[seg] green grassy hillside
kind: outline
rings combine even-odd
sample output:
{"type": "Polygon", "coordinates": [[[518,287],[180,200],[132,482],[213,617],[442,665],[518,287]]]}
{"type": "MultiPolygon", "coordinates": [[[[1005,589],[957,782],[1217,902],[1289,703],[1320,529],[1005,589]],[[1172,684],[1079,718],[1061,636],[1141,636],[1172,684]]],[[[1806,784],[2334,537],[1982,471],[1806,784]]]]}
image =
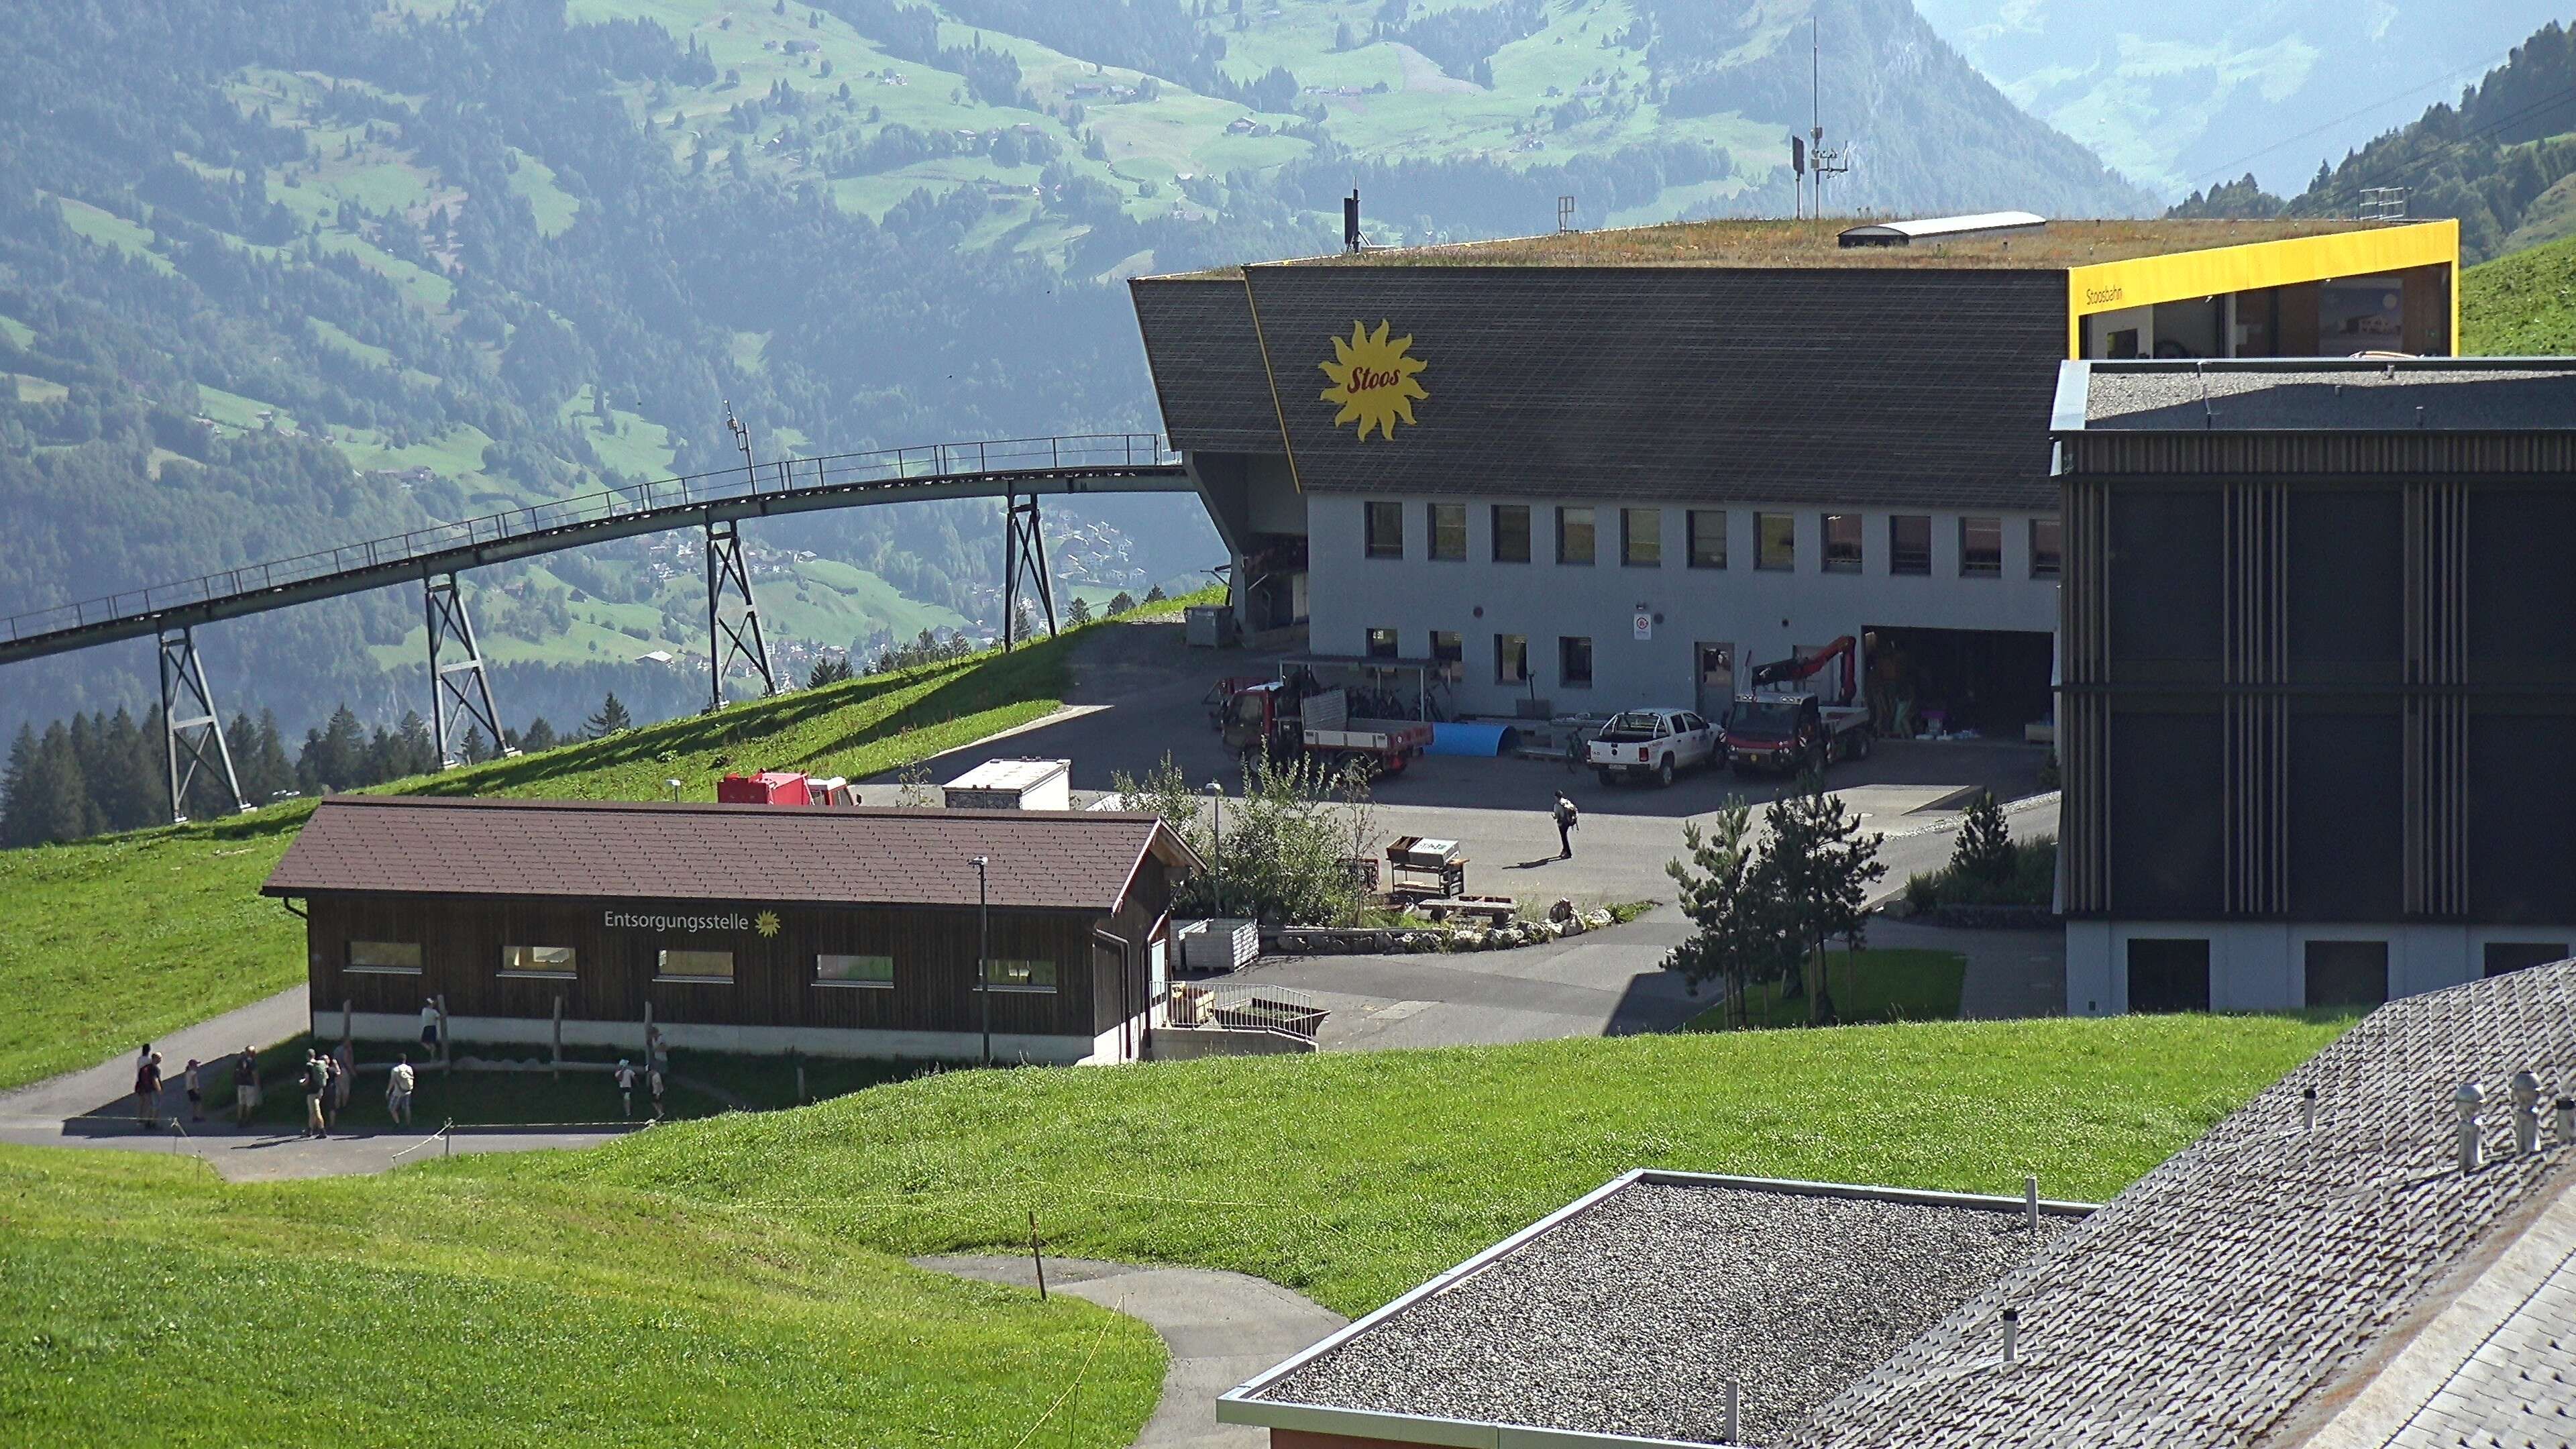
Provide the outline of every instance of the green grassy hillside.
{"type": "Polygon", "coordinates": [[[1141,1328],[1078,1305],[924,1277],[893,1256],[940,1249],[1019,1251],[1031,1211],[1056,1251],[1250,1271],[1357,1314],[1632,1166],[2015,1192],[2028,1171],[2053,1195],[2101,1199],[2131,1181],[2330,1037],[2334,1027],[2279,1018],[2162,1017],[1576,1040],[1494,1048],[1212,1061],[1098,1070],[965,1071],[866,1091],[809,1109],[658,1127],[600,1150],[455,1159],[367,1179],[228,1188],[193,1163],[154,1157],[0,1148],[0,1402],[43,1442],[623,1444],[690,1441],[889,1445],[1123,1445],[1153,1402],[1159,1352],[1141,1328]]]}
{"type": "Polygon", "coordinates": [[[2470,355],[2563,355],[2576,351],[2576,238],[2536,246],[2465,269],[2461,279],[2461,352],[2470,355]]]}
{"type": "Polygon", "coordinates": [[[565,1184],[494,1184],[419,1174],[266,1187],[224,1185],[191,1159],[0,1147],[0,1436],[20,1445],[592,1445],[755,1444],[902,1446],[1127,1445],[1157,1400],[1165,1352],[1143,1324],[1082,1302],[959,1282],[813,1231],[670,1197],[565,1184]]]}
{"type": "Polygon", "coordinates": [[[807,1110],[678,1125],[574,1157],[491,1157],[451,1169],[496,1184],[576,1182],[651,1190],[897,1251],[1010,1250],[1031,1212],[1066,1254],[1192,1263],[1249,1272],[1299,1289],[1344,1312],[1364,1311],[1623,1170],[1645,1166],[2011,1193],[2033,1172],[2051,1196],[2098,1199],[2116,1192],[2332,1037],[2337,1026],[2284,1018],[2136,1017],[1571,1040],[1502,1047],[1248,1059],[1073,1072],[955,1073],[869,1090],[807,1110]]]}
{"type": "MultiPolygon", "coordinates": [[[[302,975],[299,923],[279,904],[254,894],[311,811],[312,801],[292,801],[235,820],[188,825],[0,854],[0,997],[19,1004],[0,1015],[0,1089],[94,1063],[141,1041],[292,986],[302,975]]],[[[712,798],[714,780],[730,771],[773,767],[860,779],[1041,717],[1056,706],[1067,684],[1067,655],[1083,631],[1071,630],[1052,642],[731,706],[720,714],[680,719],[562,748],[396,783],[390,792],[639,800],[661,797],[668,779],[681,779],[688,799],[712,798]]],[[[1183,606],[1177,600],[1139,613],[1147,618],[1183,606]]]]}

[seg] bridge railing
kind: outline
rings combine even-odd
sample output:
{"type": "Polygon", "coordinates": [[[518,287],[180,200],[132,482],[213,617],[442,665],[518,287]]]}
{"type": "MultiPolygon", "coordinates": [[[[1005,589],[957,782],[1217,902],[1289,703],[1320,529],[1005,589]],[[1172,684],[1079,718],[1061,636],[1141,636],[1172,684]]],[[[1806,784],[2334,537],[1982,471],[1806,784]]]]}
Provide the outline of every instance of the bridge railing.
{"type": "Polygon", "coordinates": [[[255,595],[323,578],[424,559],[462,549],[561,532],[624,517],[758,496],[901,488],[950,478],[1169,465],[1180,459],[1156,434],[1100,434],[933,444],[772,462],[624,486],[172,582],[0,618],[0,643],[132,619],[224,599],[255,595]]]}

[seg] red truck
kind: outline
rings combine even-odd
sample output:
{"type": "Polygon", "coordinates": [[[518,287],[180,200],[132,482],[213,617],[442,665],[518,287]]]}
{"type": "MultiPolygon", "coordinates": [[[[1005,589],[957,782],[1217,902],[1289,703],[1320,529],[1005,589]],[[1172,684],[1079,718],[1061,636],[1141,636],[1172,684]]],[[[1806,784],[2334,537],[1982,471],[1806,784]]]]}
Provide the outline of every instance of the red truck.
{"type": "Polygon", "coordinates": [[[1309,693],[1292,680],[1277,680],[1236,690],[1229,701],[1221,735],[1228,747],[1242,754],[1265,750],[1274,760],[1301,753],[1366,761],[1380,774],[1400,774],[1431,742],[1433,725],[1421,721],[1348,719],[1346,693],[1338,688],[1309,693]]]}

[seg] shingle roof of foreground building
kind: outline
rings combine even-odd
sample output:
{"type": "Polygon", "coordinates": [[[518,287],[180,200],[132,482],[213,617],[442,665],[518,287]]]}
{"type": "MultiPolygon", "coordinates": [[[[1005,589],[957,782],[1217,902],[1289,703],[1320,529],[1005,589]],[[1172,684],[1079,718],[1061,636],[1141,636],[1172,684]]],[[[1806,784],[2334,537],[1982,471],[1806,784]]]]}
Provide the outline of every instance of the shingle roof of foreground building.
{"type": "Polygon", "coordinates": [[[2173,1449],[2300,1442],[2314,1426],[2299,1418],[2375,1376],[2425,1315],[2452,1301],[2489,1254],[2562,1198],[2576,1154],[2544,1124],[2537,1154],[2513,1155],[2511,1077],[2527,1069],[2543,1084],[2542,1112],[2576,1080],[2576,963],[2542,967],[2388,1004],[1818,1411],[1778,1446],[2007,1446],[2134,1445],[2173,1449]],[[2485,1088],[2479,1171],[2460,1172],[2455,1091],[2471,1081],[2485,1088]],[[2007,1307],[2019,1311],[2020,1362],[2001,1363],[1999,1318],[2007,1307]],[[2304,1129],[2304,1093],[2317,1092],[2317,1125],[2304,1129]]]}
{"type": "Polygon", "coordinates": [[[975,906],[979,892],[971,857],[987,857],[992,907],[1116,911],[1148,850],[1195,865],[1187,847],[1154,816],[1110,812],[793,808],[753,805],[350,796],[324,800],[262,889],[268,895],[298,896],[317,891],[483,896],[616,897],[975,906]]]}
{"type": "Polygon", "coordinates": [[[1922,1208],[1678,1174],[1630,1174],[1225,1397],[1220,1418],[1374,1441],[1475,1445],[1721,1442],[1724,1382],[1740,1385],[1740,1442],[1780,1449],[2076,1449],[2576,1449],[2576,1150],[2553,1108],[2576,1083],[2576,961],[2391,1002],[2098,1211],[2033,1232],[1993,1198],[1922,1208]],[[2483,1087],[2478,1169],[2462,1173],[2456,1095],[2465,1082],[2483,1087]],[[2537,1151],[2517,1152],[2515,1076],[2534,1074],[2537,1151]],[[2010,1362],[2002,1350],[2008,1313],[2018,1339],[2010,1362]]]}

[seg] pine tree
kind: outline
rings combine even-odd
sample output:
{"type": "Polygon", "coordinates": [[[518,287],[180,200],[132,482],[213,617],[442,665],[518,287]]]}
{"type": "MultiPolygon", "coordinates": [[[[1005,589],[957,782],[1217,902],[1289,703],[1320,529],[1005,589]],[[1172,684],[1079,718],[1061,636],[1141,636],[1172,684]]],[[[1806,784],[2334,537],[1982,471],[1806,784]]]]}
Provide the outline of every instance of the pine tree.
{"type": "Polygon", "coordinates": [[[1822,976],[1824,947],[1837,934],[1857,946],[1863,925],[1862,906],[1869,885],[1885,875],[1887,867],[1875,858],[1883,835],[1862,836],[1840,797],[1826,793],[1821,776],[1811,772],[1768,807],[1765,819],[1771,836],[1763,858],[1766,881],[1789,921],[1788,935],[1808,965],[1811,1021],[1829,1025],[1836,1019],[1828,983],[1822,976]]]}
{"type": "Polygon", "coordinates": [[[40,737],[31,774],[25,790],[26,811],[24,828],[31,843],[47,843],[77,840],[98,833],[98,825],[67,726],[57,721],[40,737]]]}
{"type": "Polygon", "coordinates": [[[1959,876],[1988,881],[2001,881],[2010,877],[2017,862],[2004,814],[1990,792],[1982,792],[1965,816],[1954,846],[1950,867],[1959,876]]]}
{"type": "Polygon", "coordinates": [[[478,764],[490,758],[492,754],[491,746],[476,726],[469,725],[468,730],[459,747],[459,755],[466,764],[478,764]]]}
{"type": "Polygon", "coordinates": [[[605,697],[601,711],[585,720],[585,728],[589,738],[598,739],[632,728],[633,722],[629,711],[612,690],[605,697]]]}
{"type": "Polygon", "coordinates": [[[1668,861],[1665,872],[1677,883],[1679,905],[1696,927],[1695,934],[1666,956],[1663,968],[1681,973],[1693,991],[1710,980],[1720,982],[1731,1022],[1748,1025],[1747,1001],[1752,985],[1778,980],[1795,967],[1799,953],[1787,933],[1788,923],[1780,902],[1769,890],[1762,850],[1751,842],[1750,807],[1739,797],[1730,797],[1704,834],[1696,823],[1684,822],[1684,846],[1688,858],[1668,861]]]}
{"type": "Polygon", "coordinates": [[[559,741],[554,729],[544,717],[538,716],[532,719],[520,738],[520,749],[531,753],[556,747],[559,741]]]}
{"type": "Polygon", "coordinates": [[[365,778],[367,743],[362,724],[345,703],[338,706],[321,730],[309,730],[295,766],[298,786],[307,795],[318,795],[371,783],[365,778]]]}
{"type": "Polygon", "coordinates": [[[818,688],[848,680],[853,676],[849,660],[846,656],[824,655],[816,660],[809,673],[806,683],[807,689],[818,688]]]}
{"type": "Polygon", "coordinates": [[[1087,602],[1077,595],[1072,600],[1064,616],[1064,621],[1068,627],[1079,626],[1092,622],[1092,614],[1087,602]]]}
{"type": "Polygon", "coordinates": [[[237,767],[246,769],[244,784],[246,793],[255,791],[255,802],[263,803],[296,787],[295,772],[285,753],[281,731],[273,711],[264,709],[257,728],[253,748],[247,761],[237,761],[237,767]]]}
{"type": "Polygon", "coordinates": [[[1163,602],[1167,600],[1166,592],[1157,584],[1150,588],[1143,602],[1149,604],[1163,602]]]}
{"type": "Polygon", "coordinates": [[[1134,610],[1137,606],[1137,602],[1131,594],[1123,590],[1114,595],[1107,605],[1107,613],[1111,616],[1117,616],[1134,610]]]}
{"type": "Polygon", "coordinates": [[[38,843],[32,822],[34,784],[38,768],[39,743],[31,725],[23,722],[10,748],[5,774],[0,774],[0,848],[14,848],[38,843]]]}

